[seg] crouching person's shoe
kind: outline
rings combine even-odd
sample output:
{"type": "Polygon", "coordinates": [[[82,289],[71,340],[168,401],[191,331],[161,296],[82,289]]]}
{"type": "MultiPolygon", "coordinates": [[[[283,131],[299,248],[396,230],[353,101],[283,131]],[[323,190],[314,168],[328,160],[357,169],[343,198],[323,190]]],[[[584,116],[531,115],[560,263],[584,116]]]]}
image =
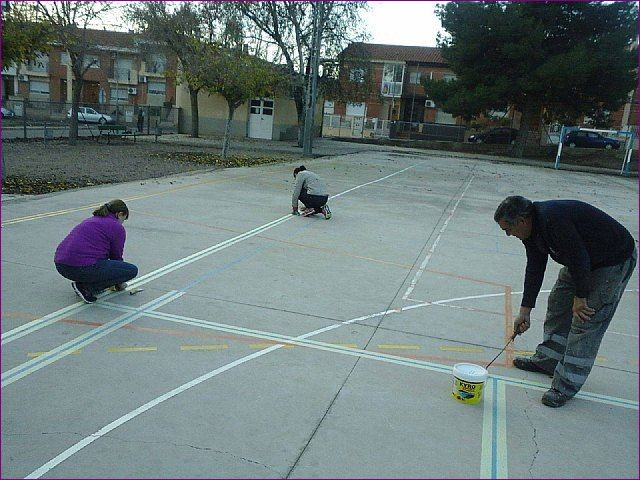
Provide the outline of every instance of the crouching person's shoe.
{"type": "Polygon", "coordinates": [[[543,395],[541,400],[544,405],[554,408],[560,407],[564,405],[571,397],[553,388],[551,388],[543,395]]]}
{"type": "Polygon", "coordinates": [[[546,370],[535,363],[531,358],[525,357],[515,357],[513,361],[513,365],[517,368],[521,370],[545,374],[549,376],[553,377],[553,373],[546,370]]]}

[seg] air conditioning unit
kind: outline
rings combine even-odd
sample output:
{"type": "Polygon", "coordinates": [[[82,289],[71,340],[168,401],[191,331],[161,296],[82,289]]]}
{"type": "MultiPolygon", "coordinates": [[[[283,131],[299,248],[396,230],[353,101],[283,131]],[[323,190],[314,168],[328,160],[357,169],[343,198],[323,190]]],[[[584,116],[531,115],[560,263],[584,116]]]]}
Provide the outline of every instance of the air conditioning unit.
{"type": "Polygon", "coordinates": [[[137,88],[133,87],[129,87],[128,90],[128,94],[131,95],[136,95],[137,93],[137,88]]]}
{"type": "Polygon", "coordinates": [[[24,74],[20,74],[19,76],[18,74],[18,80],[21,81],[25,81],[25,82],[29,80],[28,75],[24,74]]]}
{"type": "Polygon", "coordinates": [[[431,100],[425,100],[425,107],[430,108],[434,108],[436,107],[435,103],[431,100]]]}

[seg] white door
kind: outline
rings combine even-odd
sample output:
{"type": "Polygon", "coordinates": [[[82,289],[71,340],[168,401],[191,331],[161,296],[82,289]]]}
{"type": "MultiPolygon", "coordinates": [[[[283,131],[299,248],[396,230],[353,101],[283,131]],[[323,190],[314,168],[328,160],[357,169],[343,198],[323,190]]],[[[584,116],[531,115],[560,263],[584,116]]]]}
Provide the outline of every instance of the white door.
{"type": "Polygon", "coordinates": [[[274,101],[271,99],[252,99],[250,103],[249,128],[248,137],[253,138],[272,139],[273,131],[273,115],[274,101]]]}

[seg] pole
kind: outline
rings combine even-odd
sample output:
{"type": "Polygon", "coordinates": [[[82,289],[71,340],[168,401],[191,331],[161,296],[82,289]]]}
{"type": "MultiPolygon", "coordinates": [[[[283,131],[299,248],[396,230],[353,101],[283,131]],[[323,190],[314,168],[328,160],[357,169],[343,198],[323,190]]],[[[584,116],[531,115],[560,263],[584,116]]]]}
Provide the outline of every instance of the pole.
{"type": "Polygon", "coordinates": [[[324,6],[321,2],[313,3],[313,40],[312,51],[310,57],[310,76],[309,80],[310,84],[309,93],[307,97],[307,104],[305,120],[305,127],[303,141],[303,156],[312,156],[312,148],[316,98],[317,100],[317,80],[319,63],[321,31],[321,26],[324,6]]]}

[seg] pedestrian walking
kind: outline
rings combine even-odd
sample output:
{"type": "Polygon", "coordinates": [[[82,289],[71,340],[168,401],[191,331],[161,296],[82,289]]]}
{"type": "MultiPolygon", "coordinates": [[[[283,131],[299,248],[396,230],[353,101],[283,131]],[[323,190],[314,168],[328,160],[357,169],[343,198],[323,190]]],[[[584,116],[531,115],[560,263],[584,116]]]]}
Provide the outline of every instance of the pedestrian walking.
{"type": "Polygon", "coordinates": [[[580,390],[592,369],[599,347],[637,262],[637,250],[634,239],[627,229],[606,213],[589,204],[574,200],[557,200],[534,202],[521,196],[509,196],[499,205],[493,218],[508,236],[515,236],[525,245],[527,259],[524,281],[524,290],[520,310],[514,322],[514,332],[521,334],[530,328],[530,314],[540,290],[549,256],[563,266],[549,296],[542,340],[532,357],[516,357],[513,362],[515,367],[523,370],[548,374],[553,377],[551,388],[542,396],[542,403],[551,407],[561,407],[580,390]]]}
{"type": "Polygon", "coordinates": [[[126,235],[123,223],[129,216],[129,210],[125,203],[118,199],[104,204],[93,212],[93,216],[85,220],[73,228],[57,247],[54,258],[54,262],[57,270],[62,276],[72,281],[72,286],[76,293],[87,303],[94,303],[97,299],[95,295],[106,288],[113,287],[117,290],[125,290],[126,282],[137,275],[139,269],[134,265],[123,261],[123,253],[126,235]]]}
{"type": "Polygon", "coordinates": [[[306,169],[304,164],[294,169],[293,174],[295,181],[292,198],[292,213],[295,215],[310,216],[321,212],[327,220],[331,218],[332,214],[327,203],[329,197],[325,183],[318,175],[306,169]],[[305,208],[300,214],[298,209],[298,201],[304,204],[305,208]]]}

